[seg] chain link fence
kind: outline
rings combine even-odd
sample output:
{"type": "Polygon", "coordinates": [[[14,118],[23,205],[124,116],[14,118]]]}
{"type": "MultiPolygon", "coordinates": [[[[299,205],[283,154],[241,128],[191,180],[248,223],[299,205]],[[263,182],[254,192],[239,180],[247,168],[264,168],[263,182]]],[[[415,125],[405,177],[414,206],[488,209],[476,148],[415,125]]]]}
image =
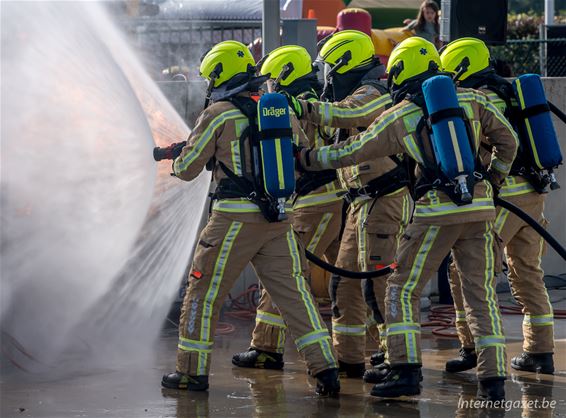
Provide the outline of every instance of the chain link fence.
{"type": "Polygon", "coordinates": [[[496,61],[496,65],[501,75],[508,76],[516,76],[527,73],[534,73],[549,77],[566,77],[566,38],[545,39],[509,39],[505,45],[490,47],[492,58],[496,61]]]}
{"type": "Polygon", "coordinates": [[[140,53],[143,61],[152,76],[158,78],[162,69],[174,66],[186,66],[190,72],[189,79],[198,78],[198,71],[201,55],[217,43],[226,40],[237,40],[247,45],[257,38],[261,36],[261,21],[211,21],[160,19],[129,19],[120,21],[134,46],[140,53]]]}

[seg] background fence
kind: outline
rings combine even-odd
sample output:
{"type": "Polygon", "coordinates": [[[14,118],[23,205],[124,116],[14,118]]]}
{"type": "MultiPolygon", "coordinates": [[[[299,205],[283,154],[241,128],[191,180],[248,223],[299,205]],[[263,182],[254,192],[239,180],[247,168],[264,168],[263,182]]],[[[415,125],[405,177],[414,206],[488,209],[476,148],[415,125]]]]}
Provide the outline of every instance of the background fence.
{"type": "Polygon", "coordinates": [[[261,21],[208,21],[169,19],[130,19],[123,19],[121,23],[134,46],[141,54],[144,63],[152,76],[157,78],[162,69],[175,65],[188,67],[191,71],[190,78],[198,78],[198,70],[201,55],[217,43],[226,40],[237,40],[247,45],[257,38],[261,36],[261,21]]]}
{"type": "Polygon", "coordinates": [[[527,73],[534,73],[550,77],[566,77],[566,38],[546,39],[509,39],[505,45],[490,47],[492,58],[496,59],[501,74],[507,76],[515,76],[527,73]]]}

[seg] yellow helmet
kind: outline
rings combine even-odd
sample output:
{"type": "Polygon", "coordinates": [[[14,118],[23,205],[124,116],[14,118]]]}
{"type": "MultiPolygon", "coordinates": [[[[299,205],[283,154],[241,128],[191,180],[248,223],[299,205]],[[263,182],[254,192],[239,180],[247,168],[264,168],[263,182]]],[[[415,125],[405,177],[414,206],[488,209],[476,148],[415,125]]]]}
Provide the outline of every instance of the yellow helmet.
{"type": "Polygon", "coordinates": [[[255,62],[251,53],[245,45],[236,41],[224,41],[217,44],[204,54],[201,60],[200,71],[200,75],[208,80],[214,79],[213,87],[218,87],[238,74],[247,72],[255,67],[255,62]]]}
{"type": "Polygon", "coordinates": [[[325,42],[319,52],[322,61],[334,68],[334,67],[339,66],[335,71],[339,74],[343,74],[353,69],[369,64],[374,59],[375,49],[372,41],[370,37],[362,32],[354,30],[344,30],[331,35],[325,42]]]}
{"type": "Polygon", "coordinates": [[[400,86],[406,81],[430,71],[435,71],[439,69],[441,65],[439,55],[435,47],[431,42],[419,37],[411,37],[402,41],[395,47],[390,56],[387,67],[387,71],[389,75],[388,81],[391,88],[391,83],[396,86],[400,86]]]}
{"type": "Polygon", "coordinates": [[[282,46],[270,52],[265,58],[260,70],[260,75],[266,75],[270,74],[270,78],[279,79],[280,86],[288,86],[294,81],[301,77],[309,74],[313,71],[311,58],[307,50],[303,47],[295,45],[282,46]]]}
{"type": "Polygon", "coordinates": [[[484,42],[476,38],[466,37],[451,42],[442,49],[440,57],[443,71],[449,72],[453,74],[459,74],[457,80],[464,80],[468,77],[485,69],[490,66],[490,53],[484,42]]]}

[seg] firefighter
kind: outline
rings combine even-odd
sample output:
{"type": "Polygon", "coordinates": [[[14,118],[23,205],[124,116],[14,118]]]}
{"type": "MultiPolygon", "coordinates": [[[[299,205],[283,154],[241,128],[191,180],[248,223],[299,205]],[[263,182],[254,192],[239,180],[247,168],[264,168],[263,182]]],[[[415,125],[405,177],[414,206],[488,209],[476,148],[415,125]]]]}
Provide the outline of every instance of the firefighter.
{"type": "MultiPolygon", "coordinates": [[[[335,170],[329,170],[322,172],[302,173],[297,182],[293,211],[293,226],[307,250],[320,257],[325,256],[330,263],[334,264],[338,251],[339,243],[338,238],[342,221],[342,196],[346,191],[340,187],[335,170]]],[[[256,322],[249,351],[234,354],[232,361],[235,366],[273,369],[282,369],[284,365],[283,356],[287,326],[268,292],[263,288],[256,315],[256,322]]],[[[275,90],[284,92],[300,99],[312,101],[318,99],[319,83],[312,65],[311,58],[306,49],[300,46],[288,45],[275,49],[264,58],[260,70],[260,74],[270,76],[275,82],[275,90]]],[[[325,145],[323,128],[302,120],[301,125],[309,141],[309,146],[315,147],[325,145]]]]}
{"type": "MultiPolygon", "coordinates": [[[[181,312],[176,371],[163,377],[162,384],[166,388],[195,390],[207,390],[214,334],[222,304],[233,284],[249,261],[252,263],[260,279],[277,305],[313,375],[317,380],[317,393],[334,395],[339,392],[338,369],[328,331],[314,304],[305,277],[306,263],[303,250],[289,222],[273,217],[273,207],[264,191],[255,186],[260,179],[252,178],[251,147],[254,142],[247,133],[252,131],[253,114],[257,114],[257,103],[252,101],[251,94],[257,91],[262,80],[254,77],[255,63],[248,49],[240,42],[226,40],[216,45],[203,57],[200,68],[201,75],[208,80],[213,103],[201,113],[179,157],[175,159],[173,166],[174,175],[188,182],[198,175],[209,161],[217,184],[211,217],[200,235],[191,270],[181,312]]],[[[291,118],[293,134],[300,142],[307,141],[295,117],[291,118]]]]}
{"type": "MultiPolygon", "coordinates": [[[[345,198],[350,202],[336,265],[349,270],[366,271],[379,269],[392,263],[402,232],[409,221],[411,204],[407,184],[407,170],[402,156],[393,155],[366,160],[362,163],[340,170],[340,176],[349,191],[345,198]]],[[[325,63],[327,74],[324,96],[330,101],[302,101],[291,98],[290,103],[300,119],[318,125],[339,128],[335,142],[340,143],[350,136],[365,130],[392,102],[385,85],[378,81],[385,73],[385,69],[374,55],[374,46],[369,35],[353,30],[344,30],[329,37],[319,51],[320,59],[325,63]]],[[[363,376],[365,369],[365,352],[366,330],[377,323],[383,323],[382,313],[384,304],[386,278],[382,277],[361,282],[357,280],[333,275],[331,283],[333,342],[338,355],[341,374],[349,377],[358,378],[363,376]],[[371,313],[368,317],[365,301],[371,307],[371,313]]],[[[380,351],[372,356],[371,363],[376,364],[383,362],[383,346],[380,351]]],[[[381,339],[385,336],[381,325],[381,339]]]]}
{"type": "MultiPolygon", "coordinates": [[[[544,249],[544,240],[533,228],[505,209],[498,207],[494,230],[505,249],[509,269],[508,278],[513,296],[522,308],[524,314],[523,327],[523,353],[511,360],[511,367],[517,370],[554,374],[553,352],[554,348],[553,319],[553,311],[543,279],[544,273],[541,267],[541,260],[544,249]]],[[[514,92],[510,83],[497,75],[491,64],[489,51],[484,42],[474,38],[462,38],[448,44],[443,50],[440,56],[443,69],[457,76],[459,87],[479,89],[485,93],[493,104],[510,119],[514,113],[513,109],[517,104],[514,92]]],[[[543,213],[547,187],[540,187],[540,177],[524,152],[519,151],[508,176],[500,189],[499,196],[517,206],[543,225],[547,223],[543,213]]],[[[457,317],[456,322],[458,334],[462,346],[459,357],[446,363],[446,371],[451,372],[460,372],[476,367],[477,357],[474,344],[466,318],[460,278],[457,269],[451,268],[450,280],[457,317]]],[[[483,160],[488,162],[491,154],[490,150],[482,147],[480,151],[483,160]]]]}
{"type": "Polygon", "coordinates": [[[498,309],[494,283],[493,224],[495,213],[492,184],[498,187],[508,174],[517,149],[517,138],[509,123],[483,93],[474,90],[458,89],[458,100],[473,128],[469,133],[474,137],[470,144],[476,153],[481,140],[493,146],[491,160],[484,177],[471,184],[474,199],[464,204],[453,196],[454,186],[439,178],[431,144],[431,140],[423,114],[422,83],[429,78],[438,74],[440,58],[433,44],[419,37],[412,37],[400,43],[393,52],[388,62],[389,86],[395,105],[384,113],[365,131],[337,145],[300,151],[300,163],[307,171],[341,167],[362,163],[369,159],[406,152],[416,163],[416,201],[413,220],[403,235],[396,257],[397,266],[387,281],[387,292],[385,306],[388,358],[390,368],[383,381],[372,388],[371,395],[383,397],[394,397],[419,394],[422,363],[420,345],[419,303],[421,291],[434,271],[438,268],[447,253],[451,251],[464,281],[462,285],[468,321],[473,336],[478,357],[478,397],[493,400],[504,400],[504,382],[506,378],[505,343],[500,314],[498,309]]]}

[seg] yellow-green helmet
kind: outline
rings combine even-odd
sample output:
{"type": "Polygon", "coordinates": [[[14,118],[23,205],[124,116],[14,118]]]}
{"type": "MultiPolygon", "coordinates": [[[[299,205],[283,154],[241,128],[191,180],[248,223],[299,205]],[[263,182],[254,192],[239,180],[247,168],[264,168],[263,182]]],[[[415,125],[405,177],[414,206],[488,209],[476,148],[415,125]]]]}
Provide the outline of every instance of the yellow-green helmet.
{"type": "Polygon", "coordinates": [[[265,59],[260,70],[260,75],[266,75],[270,74],[271,79],[279,79],[280,86],[288,86],[297,79],[311,73],[313,69],[310,55],[304,47],[293,45],[286,45],[278,48],[270,52],[265,59]]]}
{"type": "Polygon", "coordinates": [[[321,48],[319,52],[322,61],[334,68],[337,64],[340,67],[335,71],[339,74],[343,74],[351,70],[365,65],[371,63],[374,58],[375,52],[374,44],[369,36],[362,32],[354,30],[344,30],[331,35],[321,48]]]}
{"type": "Polygon", "coordinates": [[[430,71],[438,70],[441,64],[439,55],[435,47],[431,42],[419,37],[411,37],[402,41],[395,47],[390,56],[387,66],[387,71],[389,74],[389,84],[395,86],[400,86],[406,81],[430,71]]]}
{"type": "Polygon", "coordinates": [[[464,80],[468,77],[474,74],[484,70],[490,66],[490,54],[489,50],[483,41],[476,38],[466,37],[451,42],[442,49],[440,57],[443,71],[455,74],[459,74],[458,80],[464,80]]]}
{"type": "Polygon", "coordinates": [[[255,62],[251,53],[245,45],[236,41],[224,41],[217,44],[206,53],[201,60],[200,71],[200,75],[208,80],[214,79],[214,87],[218,87],[238,74],[247,72],[255,66],[255,62]]]}

